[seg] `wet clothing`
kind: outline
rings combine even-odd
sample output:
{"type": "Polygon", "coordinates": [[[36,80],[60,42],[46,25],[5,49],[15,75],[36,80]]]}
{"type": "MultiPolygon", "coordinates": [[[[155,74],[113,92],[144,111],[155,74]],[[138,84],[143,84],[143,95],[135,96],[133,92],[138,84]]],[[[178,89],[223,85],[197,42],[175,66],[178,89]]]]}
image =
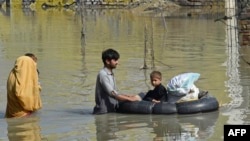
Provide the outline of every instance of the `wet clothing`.
{"type": "Polygon", "coordinates": [[[116,90],[116,84],[114,74],[111,72],[105,67],[104,68],[100,70],[97,76],[95,92],[95,102],[96,104],[93,110],[93,114],[102,114],[110,112],[115,112],[118,105],[118,101],[116,100],[112,94],[113,91],[115,94],[119,94],[118,93],[116,90]]]}
{"type": "Polygon", "coordinates": [[[42,106],[40,95],[41,88],[38,82],[38,76],[36,63],[30,57],[26,56],[22,56],[18,58],[17,59],[14,66],[14,67],[11,71],[8,78],[7,83],[7,104],[5,116],[6,118],[17,117],[21,117],[29,114],[41,108],[42,106]]]}
{"type": "Polygon", "coordinates": [[[165,87],[161,84],[157,86],[152,90],[149,90],[146,95],[143,99],[143,100],[148,101],[152,101],[153,99],[161,101],[167,101],[167,91],[165,87]]]}

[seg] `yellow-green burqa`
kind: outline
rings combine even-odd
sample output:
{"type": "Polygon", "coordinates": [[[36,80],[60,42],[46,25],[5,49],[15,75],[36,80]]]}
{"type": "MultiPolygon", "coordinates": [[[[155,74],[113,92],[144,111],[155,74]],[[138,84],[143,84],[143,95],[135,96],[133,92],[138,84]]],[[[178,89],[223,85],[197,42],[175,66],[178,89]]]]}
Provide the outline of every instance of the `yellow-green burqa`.
{"type": "Polygon", "coordinates": [[[39,84],[38,77],[36,62],[32,60],[33,59],[27,56],[22,56],[18,58],[17,59],[14,66],[14,67],[11,71],[8,78],[7,83],[7,104],[5,117],[7,118],[16,117],[22,117],[31,113],[41,108],[42,106],[40,95],[41,88],[39,84]]]}

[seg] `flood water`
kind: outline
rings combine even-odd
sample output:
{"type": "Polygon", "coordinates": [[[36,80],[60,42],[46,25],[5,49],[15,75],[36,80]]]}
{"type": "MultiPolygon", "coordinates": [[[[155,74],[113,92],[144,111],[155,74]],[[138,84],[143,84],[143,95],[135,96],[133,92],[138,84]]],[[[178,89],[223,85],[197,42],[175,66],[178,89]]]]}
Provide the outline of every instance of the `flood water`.
{"type": "Polygon", "coordinates": [[[250,124],[249,95],[250,67],[241,58],[237,52],[240,48],[234,38],[228,38],[230,29],[225,23],[213,21],[217,18],[222,17],[224,13],[195,14],[191,16],[186,16],[196,10],[178,10],[162,16],[152,14],[148,15],[140,15],[126,10],[110,9],[87,9],[84,14],[84,26],[80,15],[78,11],[63,9],[49,9],[45,10],[39,9],[35,11],[13,8],[9,10],[1,9],[0,18],[0,141],[21,140],[67,141],[71,140],[88,141],[121,140],[142,141],[199,140],[223,140],[223,124],[250,124]],[[149,80],[149,73],[155,68],[163,73],[163,82],[165,86],[170,78],[182,72],[196,72],[202,74],[196,84],[201,89],[207,90],[217,98],[222,107],[215,112],[187,115],[151,115],[129,114],[108,114],[95,116],[91,114],[94,106],[95,81],[97,73],[103,66],[101,59],[101,52],[108,48],[113,48],[119,51],[121,56],[118,67],[115,71],[118,86],[121,93],[135,94],[147,91],[151,88],[149,80]],[[32,52],[37,55],[40,81],[42,86],[42,95],[43,108],[30,117],[18,119],[4,119],[6,100],[6,83],[8,75],[13,66],[15,59],[28,52],[32,52]],[[85,45],[81,36],[82,26],[85,30],[85,45]],[[143,65],[148,65],[148,69],[140,69],[143,65]]]}

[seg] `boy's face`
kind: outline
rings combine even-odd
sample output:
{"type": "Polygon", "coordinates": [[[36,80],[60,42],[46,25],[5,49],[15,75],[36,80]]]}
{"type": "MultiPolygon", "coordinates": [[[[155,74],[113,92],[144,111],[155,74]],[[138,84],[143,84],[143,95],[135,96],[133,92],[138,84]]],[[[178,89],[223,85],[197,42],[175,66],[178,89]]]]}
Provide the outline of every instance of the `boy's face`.
{"type": "Polygon", "coordinates": [[[157,77],[152,77],[150,78],[151,80],[152,87],[153,85],[154,87],[160,85],[161,83],[161,79],[157,77]]]}

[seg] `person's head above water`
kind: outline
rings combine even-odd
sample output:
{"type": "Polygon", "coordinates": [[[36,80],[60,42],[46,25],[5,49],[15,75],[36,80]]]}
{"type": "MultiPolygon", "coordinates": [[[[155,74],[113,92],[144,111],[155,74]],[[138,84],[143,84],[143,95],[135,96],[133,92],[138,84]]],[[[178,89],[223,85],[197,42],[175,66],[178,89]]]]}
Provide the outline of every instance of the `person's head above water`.
{"type": "Polygon", "coordinates": [[[29,56],[30,57],[36,62],[37,62],[37,57],[32,53],[26,53],[25,56],[29,56]]]}
{"type": "Polygon", "coordinates": [[[105,65],[107,60],[109,61],[113,59],[116,60],[118,60],[120,56],[118,52],[116,50],[112,49],[108,49],[102,52],[102,60],[105,65]]]}

